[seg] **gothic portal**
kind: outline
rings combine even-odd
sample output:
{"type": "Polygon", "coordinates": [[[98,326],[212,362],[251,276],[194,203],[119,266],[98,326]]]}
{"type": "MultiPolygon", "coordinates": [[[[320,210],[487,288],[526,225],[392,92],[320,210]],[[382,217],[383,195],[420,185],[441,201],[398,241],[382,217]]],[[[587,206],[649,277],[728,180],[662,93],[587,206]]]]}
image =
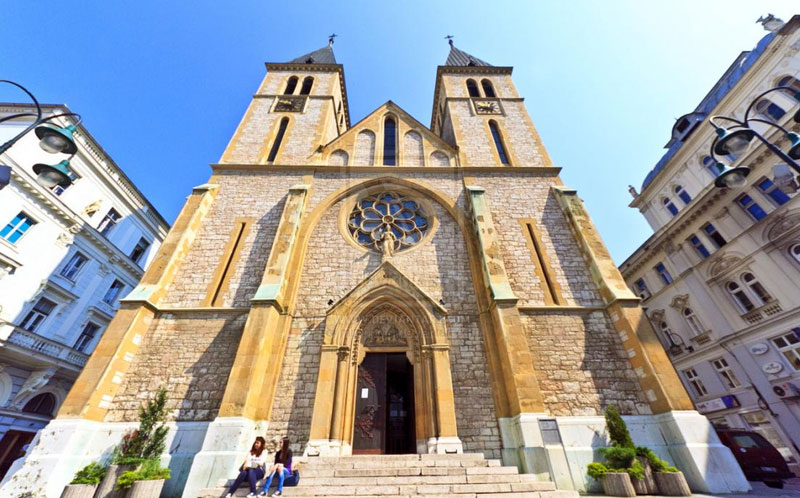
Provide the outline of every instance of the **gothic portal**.
{"type": "Polygon", "coordinates": [[[168,388],[173,427],[167,456],[174,473],[165,492],[195,497],[197,490],[232,474],[255,435],[291,437],[296,453],[309,457],[383,453],[484,453],[565,488],[586,489],[585,465],[593,458],[591,447],[603,445],[603,409],[611,402],[632,419],[634,432],[672,461],[680,460],[693,487],[706,490],[706,461],[729,458],[727,450],[696,431],[710,426],[694,409],[634,296],[625,285],[576,192],[563,185],[511,80],[512,67],[493,66],[452,46],[445,64],[437,68],[431,125],[427,127],[390,101],[351,125],[344,71],[328,46],[286,63],[267,63],[267,73],[208,182],[194,188],[150,269],[122,306],[75,385],[19,475],[20,483],[47,466],[54,491],[79,465],[108,451],[137,418],[138,406],[162,384],[168,388]]]}

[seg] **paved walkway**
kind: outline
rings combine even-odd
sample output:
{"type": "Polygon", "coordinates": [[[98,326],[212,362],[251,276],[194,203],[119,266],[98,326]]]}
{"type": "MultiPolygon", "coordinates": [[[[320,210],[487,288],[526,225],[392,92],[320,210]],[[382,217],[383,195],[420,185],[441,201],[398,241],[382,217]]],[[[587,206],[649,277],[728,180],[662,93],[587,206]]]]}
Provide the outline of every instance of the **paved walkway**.
{"type": "MultiPolygon", "coordinates": [[[[753,491],[748,493],[711,495],[703,494],[694,494],[691,498],[786,498],[800,498],[800,478],[795,478],[785,481],[784,489],[777,489],[768,487],[762,482],[749,481],[753,491]]],[[[581,495],[582,498],[599,497],[606,495],[581,495]]],[[[660,495],[650,495],[654,498],[660,495]]]]}

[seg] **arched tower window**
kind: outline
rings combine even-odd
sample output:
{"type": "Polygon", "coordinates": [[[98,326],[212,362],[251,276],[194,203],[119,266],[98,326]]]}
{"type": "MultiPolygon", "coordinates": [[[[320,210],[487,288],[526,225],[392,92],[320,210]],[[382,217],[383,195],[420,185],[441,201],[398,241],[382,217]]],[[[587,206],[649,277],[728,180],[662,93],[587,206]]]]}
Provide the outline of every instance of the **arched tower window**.
{"type": "Polygon", "coordinates": [[[694,313],[692,309],[687,307],[683,309],[683,315],[686,321],[693,336],[698,336],[704,333],[705,331],[702,324],[699,319],[694,313]]]}
{"type": "Polygon", "coordinates": [[[484,96],[488,98],[492,98],[496,97],[496,96],[492,83],[488,79],[484,79],[481,81],[482,89],[483,87],[484,96]]]}
{"type": "Polygon", "coordinates": [[[48,416],[52,416],[55,408],[56,402],[55,396],[50,393],[43,393],[33,397],[33,398],[26,403],[22,410],[24,412],[48,416]]]}
{"type": "Polygon", "coordinates": [[[664,199],[663,197],[662,203],[672,216],[674,216],[678,214],[678,209],[675,205],[669,198],[665,197],[664,199]]]}
{"type": "Polygon", "coordinates": [[[502,164],[509,164],[506,151],[503,142],[497,123],[493,120],[489,121],[489,125],[491,132],[497,151],[499,157],[502,164]]]}
{"type": "Polygon", "coordinates": [[[278,153],[288,125],[289,121],[289,117],[285,117],[281,120],[278,131],[275,138],[267,160],[270,163],[274,161],[278,153]]]}
{"type": "Polygon", "coordinates": [[[753,310],[755,306],[747,295],[737,283],[733,282],[727,282],[726,288],[729,293],[740,310],[745,313],[753,310]]]}
{"type": "Polygon", "coordinates": [[[470,97],[480,97],[480,93],[478,87],[474,79],[468,79],[466,82],[466,86],[470,97]]]}
{"type": "Polygon", "coordinates": [[[296,76],[291,76],[288,80],[284,91],[284,95],[292,95],[294,92],[296,88],[298,81],[298,77],[296,76]]]}
{"type": "Polygon", "coordinates": [[[757,298],[761,306],[767,303],[772,300],[771,296],[766,290],[760,282],[755,278],[753,274],[748,272],[742,275],[742,280],[750,289],[757,298]]]}
{"type": "Polygon", "coordinates": [[[384,123],[383,161],[383,164],[392,166],[396,165],[397,133],[395,120],[391,117],[386,117],[384,123]]]}
{"type": "Polygon", "coordinates": [[[685,190],[682,186],[679,185],[674,188],[674,193],[687,205],[692,201],[691,197],[685,190]]]}
{"type": "Polygon", "coordinates": [[[309,95],[311,91],[313,84],[314,80],[312,76],[307,76],[303,81],[300,93],[302,95],[309,95]]]}

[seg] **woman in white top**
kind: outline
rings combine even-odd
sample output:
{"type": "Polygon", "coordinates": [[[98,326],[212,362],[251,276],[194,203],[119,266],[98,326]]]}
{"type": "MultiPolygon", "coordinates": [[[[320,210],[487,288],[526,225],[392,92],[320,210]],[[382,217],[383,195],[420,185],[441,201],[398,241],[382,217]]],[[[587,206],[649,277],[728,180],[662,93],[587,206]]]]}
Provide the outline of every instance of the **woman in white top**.
{"type": "Polygon", "coordinates": [[[256,482],[264,476],[265,460],[263,454],[266,440],[259,435],[255,440],[248,455],[246,457],[239,469],[239,474],[227,493],[226,498],[232,497],[236,490],[245,480],[249,480],[250,490],[248,497],[252,497],[256,496],[256,482]]]}

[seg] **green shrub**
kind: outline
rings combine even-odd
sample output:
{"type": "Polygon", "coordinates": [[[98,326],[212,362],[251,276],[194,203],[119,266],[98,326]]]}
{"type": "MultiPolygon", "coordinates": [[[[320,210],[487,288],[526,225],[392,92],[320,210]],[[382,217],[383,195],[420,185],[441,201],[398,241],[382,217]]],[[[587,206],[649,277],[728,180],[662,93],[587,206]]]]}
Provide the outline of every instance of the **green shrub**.
{"type": "Polygon", "coordinates": [[[603,478],[608,471],[608,468],[602,463],[594,462],[587,465],[587,474],[595,480],[599,480],[603,478]]]}
{"type": "Polygon", "coordinates": [[[70,484],[80,484],[95,485],[100,483],[106,475],[106,468],[95,462],[91,462],[76,473],[70,484]]]}
{"type": "Polygon", "coordinates": [[[139,408],[139,417],[140,425],[137,429],[125,435],[121,443],[120,451],[115,454],[113,464],[138,464],[145,460],[160,457],[165,448],[168,428],[165,424],[167,413],[166,407],[167,393],[165,388],[161,388],[157,392],[155,397],[139,408]]]}
{"type": "Polygon", "coordinates": [[[626,468],[631,467],[637,455],[635,448],[618,446],[599,448],[598,450],[605,458],[609,467],[618,468],[626,468]]]}
{"type": "Polygon", "coordinates": [[[677,468],[670,466],[668,462],[658,457],[650,448],[640,446],[636,448],[636,454],[639,456],[645,457],[648,461],[653,472],[671,473],[679,472],[677,468]]]}
{"type": "Polygon", "coordinates": [[[116,489],[128,489],[133,486],[133,482],[147,480],[170,479],[170,468],[161,467],[159,459],[153,458],[144,461],[139,469],[125,472],[117,479],[116,489]]]}
{"type": "Polygon", "coordinates": [[[609,404],[605,411],[605,418],[610,440],[613,445],[625,447],[634,448],[634,444],[626,425],[616,408],[613,404],[609,404]]]}

